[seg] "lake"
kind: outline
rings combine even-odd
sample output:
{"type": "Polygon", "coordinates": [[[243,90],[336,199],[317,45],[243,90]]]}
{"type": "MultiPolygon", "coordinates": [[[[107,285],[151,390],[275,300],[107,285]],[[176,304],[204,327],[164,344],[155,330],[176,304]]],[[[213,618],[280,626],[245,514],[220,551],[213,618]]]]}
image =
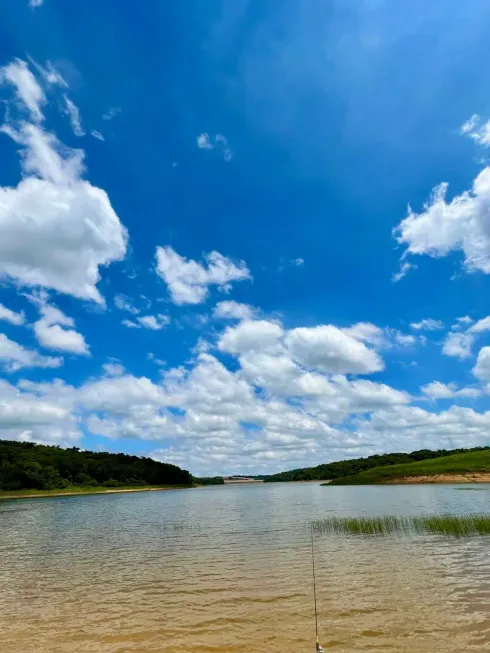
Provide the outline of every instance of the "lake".
{"type": "MultiPolygon", "coordinates": [[[[212,487],[200,489],[127,494],[97,495],[0,502],[0,632],[2,653],[286,653],[313,653],[315,645],[309,521],[331,516],[490,513],[490,486],[441,486],[321,487],[316,482],[212,487]]],[[[412,653],[487,651],[490,643],[490,538],[449,539],[439,536],[387,537],[316,535],[315,540],[320,640],[327,652],[388,651],[412,653]]]]}

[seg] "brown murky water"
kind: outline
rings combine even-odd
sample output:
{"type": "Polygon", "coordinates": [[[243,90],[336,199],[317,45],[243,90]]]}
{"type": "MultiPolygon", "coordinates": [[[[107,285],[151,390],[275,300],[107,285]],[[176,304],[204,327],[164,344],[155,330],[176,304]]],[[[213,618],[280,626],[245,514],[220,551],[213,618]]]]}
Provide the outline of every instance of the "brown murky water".
{"type": "MultiPolygon", "coordinates": [[[[449,486],[430,486],[375,488],[323,488],[313,483],[224,487],[156,493],[92,496],[0,503],[0,650],[4,653],[188,653],[274,653],[314,651],[314,627],[311,570],[307,524],[312,519],[333,515],[490,512],[490,491],[461,491],[449,486]]],[[[490,650],[490,539],[449,540],[439,537],[388,538],[331,536],[316,537],[318,601],[321,640],[327,652],[383,651],[428,653],[490,650]]]]}

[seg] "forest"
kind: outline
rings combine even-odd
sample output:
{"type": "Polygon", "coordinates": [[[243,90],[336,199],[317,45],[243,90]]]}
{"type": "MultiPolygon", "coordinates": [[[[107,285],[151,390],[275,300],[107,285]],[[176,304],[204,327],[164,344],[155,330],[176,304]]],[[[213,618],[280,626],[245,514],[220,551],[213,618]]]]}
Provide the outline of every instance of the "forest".
{"type": "Polygon", "coordinates": [[[64,449],[57,446],[48,446],[26,442],[8,441],[0,441],[0,491],[33,490],[53,490],[74,487],[103,487],[112,488],[133,486],[191,485],[193,481],[191,474],[174,465],[155,461],[150,458],[140,457],[132,455],[85,451],[75,447],[64,449]]]}
{"type": "Polygon", "coordinates": [[[281,482],[315,480],[328,480],[341,478],[354,475],[372,468],[386,466],[409,463],[463,453],[489,450],[490,447],[477,447],[469,449],[439,450],[435,451],[426,449],[408,453],[398,453],[384,454],[323,464],[313,467],[302,468],[278,473],[264,478],[264,482],[281,482]]]}

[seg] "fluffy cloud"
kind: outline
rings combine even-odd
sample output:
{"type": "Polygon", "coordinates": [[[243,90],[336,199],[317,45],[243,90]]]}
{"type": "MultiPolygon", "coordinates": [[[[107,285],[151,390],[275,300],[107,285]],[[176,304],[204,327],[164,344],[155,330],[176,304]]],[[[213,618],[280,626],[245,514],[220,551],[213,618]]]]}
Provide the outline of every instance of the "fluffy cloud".
{"type": "Polygon", "coordinates": [[[327,325],[310,328],[299,328],[289,331],[285,339],[286,347],[296,361],[308,368],[315,369],[325,373],[338,374],[365,374],[379,371],[383,369],[384,365],[377,353],[369,348],[363,343],[331,325],[327,325]]]}
{"type": "Polygon", "coordinates": [[[445,384],[437,381],[433,381],[420,389],[428,397],[435,399],[446,399],[458,397],[476,398],[481,395],[481,390],[477,388],[463,388],[459,389],[456,383],[445,384]]]}
{"type": "Polygon", "coordinates": [[[74,320],[67,316],[54,306],[45,305],[41,305],[40,309],[41,315],[41,319],[34,324],[34,330],[38,341],[41,346],[45,348],[64,352],[82,355],[90,355],[89,349],[84,339],[83,335],[71,328],[64,327],[74,327],[74,320]]]}
{"type": "Polygon", "coordinates": [[[481,380],[486,381],[490,381],[490,347],[487,346],[480,349],[475,366],[473,370],[474,375],[481,380]]]}
{"type": "Polygon", "coordinates": [[[159,330],[166,326],[170,323],[170,318],[165,315],[159,314],[156,316],[152,315],[148,315],[142,316],[137,317],[139,324],[145,328],[153,330],[159,330]]]}
{"type": "Polygon", "coordinates": [[[487,222],[490,208],[490,166],[481,171],[473,182],[472,189],[456,196],[450,201],[446,200],[448,184],[444,183],[434,188],[431,198],[419,215],[410,209],[408,216],[399,224],[394,233],[399,244],[407,246],[404,257],[409,254],[418,255],[426,255],[436,258],[445,256],[454,251],[462,251],[464,258],[464,265],[468,271],[480,270],[486,274],[490,273],[490,240],[487,222]]]}
{"type": "Polygon", "coordinates": [[[236,354],[242,354],[250,352],[274,349],[278,345],[279,339],[283,336],[284,332],[281,326],[277,323],[264,320],[245,320],[235,327],[227,327],[218,342],[218,347],[221,351],[236,354]]]}
{"type": "Polygon", "coordinates": [[[4,365],[5,371],[12,372],[25,368],[33,367],[50,368],[54,368],[62,365],[63,359],[58,357],[42,356],[37,351],[30,349],[24,347],[18,343],[9,339],[5,334],[0,333],[0,362],[4,365]]]}
{"type": "Polygon", "coordinates": [[[255,312],[254,308],[246,304],[235,302],[237,301],[222,301],[216,305],[213,311],[213,316],[222,319],[226,319],[249,320],[253,318],[255,312]]]}
{"type": "Polygon", "coordinates": [[[44,396],[45,392],[38,392],[36,385],[25,382],[16,387],[4,381],[0,381],[0,438],[5,439],[40,442],[48,444],[59,444],[67,446],[71,446],[82,437],[78,427],[78,419],[72,412],[72,406],[70,402],[65,405],[67,387],[59,380],[47,385],[46,390],[50,397],[44,396]]]}
{"type": "Polygon", "coordinates": [[[471,348],[474,340],[471,334],[458,332],[450,332],[447,336],[443,344],[442,351],[445,355],[462,359],[470,358],[471,354],[471,348]]]}
{"type": "MultiPolygon", "coordinates": [[[[1,130],[20,146],[23,178],[15,188],[0,187],[0,275],[24,286],[42,286],[83,299],[89,299],[102,304],[103,300],[96,286],[99,280],[99,267],[122,259],[126,252],[127,233],[113,209],[106,193],[83,179],[83,151],[68,148],[60,143],[55,136],[43,130],[38,124],[20,122],[18,126],[4,125],[1,130]]],[[[30,112],[32,119],[38,122],[42,119],[41,107],[44,102],[44,94],[24,62],[16,62],[0,69],[0,79],[13,85],[19,98],[30,112]]]]}
{"type": "Polygon", "coordinates": [[[440,330],[444,328],[444,324],[442,321],[429,318],[420,320],[419,322],[412,322],[410,325],[411,328],[418,331],[422,330],[431,331],[436,330],[440,330]]]}
{"type": "Polygon", "coordinates": [[[479,320],[471,326],[468,330],[469,333],[477,334],[485,332],[490,330],[490,316],[488,316],[479,320]]]}
{"type": "Polygon", "coordinates": [[[192,260],[188,260],[176,253],[170,246],[166,247],[157,247],[156,254],[157,272],[167,285],[172,300],[176,305],[189,304],[198,304],[204,302],[208,294],[208,286],[215,285],[224,290],[228,290],[231,282],[251,279],[251,275],[245,263],[241,261],[237,265],[228,258],[215,251],[209,253],[204,256],[205,264],[192,260]]]}
{"type": "Polygon", "coordinates": [[[17,313],[9,309],[2,304],[0,304],[0,320],[6,321],[14,325],[22,325],[25,320],[25,316],[23,312],[17,313]]]}

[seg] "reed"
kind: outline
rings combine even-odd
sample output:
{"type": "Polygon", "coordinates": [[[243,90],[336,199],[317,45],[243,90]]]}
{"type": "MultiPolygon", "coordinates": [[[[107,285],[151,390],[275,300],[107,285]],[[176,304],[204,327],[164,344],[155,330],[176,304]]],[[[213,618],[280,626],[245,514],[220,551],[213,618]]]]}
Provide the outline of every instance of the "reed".
{"type": "Polygon", "coordinates": [[[405,535],[422,534],[434,534],[446,536],[463,537],[478,535],[490,535],[490,515],[453,516],[442,515],[440,516],[403,517],[384,516],[376,517],[333,517],[312,522],[311,526],[316,533],[333,534],[374,535],[379,536],[397,534],[405,535]]]}

